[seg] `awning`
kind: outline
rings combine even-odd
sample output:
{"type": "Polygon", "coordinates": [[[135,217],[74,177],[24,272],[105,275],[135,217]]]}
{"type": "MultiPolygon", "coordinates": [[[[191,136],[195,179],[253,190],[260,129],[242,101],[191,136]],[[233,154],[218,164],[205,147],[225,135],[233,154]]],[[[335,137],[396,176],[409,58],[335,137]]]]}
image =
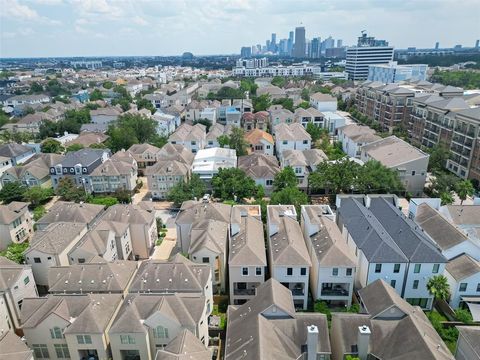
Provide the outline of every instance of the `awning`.
{"type": "Polygon", "coordinates": [[[473,321],[475,322],[479,322],[480,320],[480,304],[471,303],[467,302],[467,304],[472,315],[473,321]]]}
{"type": "Polygon", "coordinates": [[[475,303],[480,303],[480,295],[479,297],[471,296],[463,296],[461,297],[462,301],[466,302],[475,303]]]}

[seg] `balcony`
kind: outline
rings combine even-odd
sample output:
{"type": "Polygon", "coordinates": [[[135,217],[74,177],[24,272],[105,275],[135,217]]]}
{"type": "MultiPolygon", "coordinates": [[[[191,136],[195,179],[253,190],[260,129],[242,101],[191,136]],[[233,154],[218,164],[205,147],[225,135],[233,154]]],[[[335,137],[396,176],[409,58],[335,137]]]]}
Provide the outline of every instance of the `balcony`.
{"type": "Polygon", "coordinates": [[[258,282],[235,282],[237,283],[233,283],[233,294],[236,296],[254,296],[256,293],[256,288],[261,284],[258,282]]]}
{"type": "Polygon", "coordinates": [[[336,284],[328,283],[324,283],[326,284],[322,284],[321,295],[322,296],[349,296],[349,290],[348,292],[349,285],[348,283],[336,284]]]}
{"type": "Polygon", "coordinates": [[[304,283],[282,283],[282,285],[283,285],[289,289],[292,293],[293,296],[304,296],[305,294],[304,283]]]}
{"type": "Polygon", "coordinates": [[[243,296],[251,296],[255,295],[255,289],[234,289],[234,295],[243,296]]]}

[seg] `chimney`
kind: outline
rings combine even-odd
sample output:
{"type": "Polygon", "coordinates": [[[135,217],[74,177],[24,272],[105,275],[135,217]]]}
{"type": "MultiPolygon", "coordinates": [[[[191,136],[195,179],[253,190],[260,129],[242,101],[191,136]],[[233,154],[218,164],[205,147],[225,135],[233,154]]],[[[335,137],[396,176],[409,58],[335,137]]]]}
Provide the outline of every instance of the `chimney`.
{"type": "Polygon", "coordinates": [[[319,334],[317,326],[313,325],[311,325],[307,327],[307,360],[316,360],[317,358],[317,350],[318,338],[319,334]]]}
{"type": "Polygon", "coordinates": [[[369,344],[371,332],[368,326],[367,325],[363,325],[359,327],[359,328],[357,340],[357,344],[358,356],[360,360],[366,360],[369,352],[369,344]]]}

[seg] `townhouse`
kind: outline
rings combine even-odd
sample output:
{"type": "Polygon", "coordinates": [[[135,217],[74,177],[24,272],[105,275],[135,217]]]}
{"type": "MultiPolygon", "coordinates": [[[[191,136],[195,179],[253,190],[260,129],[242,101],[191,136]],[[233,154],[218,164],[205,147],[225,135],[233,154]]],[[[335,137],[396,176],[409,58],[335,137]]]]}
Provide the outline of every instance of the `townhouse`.
{"type": "Polygon", "coordinates": [[[53,188],[56,189],[61,179],[66,178],[70,178],[76,186],[83,187],[85,191],[91,193],[93,189],[90,176],[96,168],[107,160],[110,156],[110,150],[106,149],[95,149],[87,148],[72,152],[68,152],[63,160],[50,167],[50,173],[53,188]]]}
{"type": "Polygon", "coordinates": [[[65,142],[64,146],[68,147],[75,144],[81,145],[86,148],[86,147],[90,147],[93,145],[100,145],[105,143],[109,136],[97,131],[81,131],[81,133],[74,139],[65,142]]]}
{"type": "Polygon", "coordinates": [[[4,330],[0,332],[0,358],[18,359],[25,360],[34,360],[33,351],[23,342],[21,338],[17,336],[14,332],[8,330],[4,330]]]}
{"type": "Polygon", "coordinates": [[[35,150],[32,148],[21,144],[15,143],[8,143],[0,146],[0,155],[1,157],[10,159],[13,166],[16,166],[22,164],[35,155],[35,150]]]}
{"type": "Polygon", "coordinates": [[[137,358],[146,359],[154,359],[158,350],[162,350],[172,342],[177,342],[182,335],[184,330],[188,330],[198,338],[204,345],[208,344],[208,319],[205,298],[201,296],[195,297],[176,294],[165,295],[145,294],[128,294],[125,299],[109,331],[109,336],[111,348],[111,356],[115,359],[137,358]]]}
{"type": "Polygon", "coordinates": [[[160,148],[154,146],[149,144],[143,143],[145,144],[135,144],[130,147],[127,151],[133,156],[137,163],[138,173],[141,176],[145,174],[145,170],[147,166],[151,166],[155,164],[158,159],[158,155],[160,148]]]}
{"type": "Polygon", "coordinates": [[[227,312],[227,325],[226,342],[224,358],[227,360],[240,358],[269,360],[280,359],[290,360],[301,359],[320,359],[325,360],[330,359],[331,350],[326,315],[318,313],[304,313],[295,311],[295,304],[291,292],[275,279],[270,279],[258,287],[256,296],[243,305],[235,306],[229,306],[227,312]]]}
{"type": "Polygon", "coordinates": [[[400,180],[404,186],[406,191],[416,196],[422,196],[427,175],[427,171],[429,159],[429,155],[421,150],[409,144],[403,140],[394,136],[389,137],[370,143],[361,147],[361,152],[360,159],[364,162],[371,160],[376,160],[388,168],[394,170],[398,173],[400,180]]]}
{"type": "Polygon", "coordinates": [[[336,306],[351,306],[354,284],[356,273],[356,261],[355,254],[352,249],[348,247],[344,240],[340,231],[335,222],[335,216],[328,205],[301,205],[301,226],[303,231],[303,235],[312,264],[310,271],[310,288],[314,300],[321,300],[336,306]]]}
{"type": "Polygon", "coordinates": [[[23,105],[33,105],[46,103],[50,102],[50,97],[47,95],[43,94],[40,94],[36,95],[17,95],[10,97],[3,101],[3,104],[6,106],[17,107],[23,105]]]}
{"type": "Polygon", "coordinates": [[[194,297],[204,297],[206,302],[207,316],[211,314],[213,307],[213,297],[212,274],[210,265],[202,263],[197,263],[190,260],[178,253],[168,261],[162,261],[152,260],[144,261],[140,264],[137,272],[129,288],[129,292],[133,294],[155,294],[159,295],[174,294],[179,294],[194,297]]]}
{"type": "Polygon", "coordinates": [[[281,105],[273,105],[268,108],[268,110],[270,117],[270,125],[271,129],[273,129],[278,125],[282,123],[285,124],[290,124],[294,122],[295,118],[294,114],[290,110],[286,109],[281,105]]]}
{"type": "Polygon", "coordinates": [[[0,156],[0,190],[3,186],[3,182],[2,179],[5,172],[13,167],[11,159],[7,157],[0,156]]]}
{"type": "Polygon", "coordinates": [[[302,125],[298,123],[294,123],[289,125],[284,124],[280,124],[276,126],[274,131],[275,137],[275,148],[278,159],[282,157],[285,150],[306,150],[311,148],[311,138],[310,134],[306,131],[302,125]]]}
{"type": "Polygon", "coordinates": [[[310,174],[314,172],[319,164],[325,161],[328,161],[328,158],[322,150],[318,149],[309,149],[305,150],[284,150],[280,159],[281,168],[290,167],[294,170],[297,180],[298,187],[305,190],[309,190],[309,183],[308,179],[310,174]]]}
{"type": "Polygon", "coordinates": [[[450,288],[451,295],[449,301],[450,306],[454,309],[459,307],[464,308],[471,302],[478,303],[480,295],[480,262],[466,254],[462,254],[452,259],[447,263],[444,274],[448,281],[450,288]]]}
{"type": "Polygon", "coordinates": [[[321,112],[330,111],[328,112],[333,112],[337,111],[337,98],[329,94],[325,94],[318,92],[311,95],[310,94],[309,101],[310,105],[314,108],[321,112]]]}
{"type": "Polygon", "coordinates": [[[137,163],[133,156],[130,152],[124,150],[120,150],[93,170],[90,177],[92,192],[97,193],[112,193],[118,190],[126,190],[132,192],[134,191],[137,185],[137,178],[138,168],[137,163]]]}
{"type": "Polygon", "coordinates": [[[354,158],[360,159],[361,155],[361,147],[381,139],[381,136],[376,135],[376,131],[371,128],[370,127],[356,124],[350,124],[338,128],[338,138],[342,145],[342,149],[349,157],[354,158]]]}
{"type": "Polygon", "coordinates": [[[297,219],[297,213],[295,207],[291,205],[267,205],[267,212],[268,259],[269,269],[271,277],[279,282],[291,291],[295,308],[307,309],[309,289],[309,274],[312,263],[303,238],[303,234],[297,219]]]}
{"type": "Polygon", "coordinates": [[[156,131],[158,135],[163,136],[168,136],[174,132],[176,128],[180,123],[180,117],[177,117],[174,115],[166,113],[158,109],[151,117],[156,123],[156,131]]]}
{"type": "Polygon", "coordinates": [[[242,112],[238,109],[233,106],[228,106],[223,108],[223,107],[219,109],[219,120],[220,122],[225,124],[226,125],[232,126],[241,127],[241,122],[242,112]]]}
{"type": "Polygon", "coordinates": [[[220,169],[233,168],[237,168],[237,161],[236,150],[232,149],[216,147],[216,148],[203,149],[198,151],[195,155],[191,168],[193,174],[197,174],[200,178],[206,182],[210,182],[214,175],[218,173],[220,169]]]}
{"type": "Polygon", "coordinates": [[[31,265],[36,284],[41,288],[46,288],[48,285],[48,269],[52,266],[67,266],[70,264],[69,253],[73,248],[87,232],[87,228],[85,224],[68,222],[56,222],[49,225],[43,230],[37,230],[30,241],[30,245],[24,254],[26,263],[31,265]]]}
{"type": "Polygon", "coordinates": [[[276,156],[266,155],[262,153],[252,153],[252,154],[238,157],[238,168],[244,171],[246,175],[255,180],[256,185],[262,185],[266,194],[270,194],[273,190],[273,183],[275,175],[281,170],[276,156]]]}
{"type": "Polygon", "coordinates": [[[455,359],[457,360],[461,360],[476,359],[480,358],[480,351],[479,347],[480,341],[480,327],[462,326],[456,326],[459,332],[459,335],[456,346],[455,359]]]}
{"type": "Polygon", "coordinates": [[[295,122],[301,124],[305,129],[308,123],[311,123],[316,126],[322,128],[326,127],[324,122],[325,118],[324,114],[314,107],[307,108],[309,109],[298,108],[295,110],[294,117],[295,122]]]}
{"type": "Polygon", "coordinates": [[[193,333],[186,329],[185,329],[179,333],[175,339],[162,349],[157,351],[155,360],[163,360],[180,359],[185,356],[198,360],[212,360],[212,352],[208,349],[205,346],[193,333]]]}
{"type": "Polygon", "coordinates": [[[16,244],[25,242],[33,235],[33,222],[31,214],[28,208],[28,203],[15,201],[5,205],[0,205],[0,250],[4,250],[12,243],[16,244]]]}
{"type": "Polygon", "coordinates": [[[211,126],[209,131],[206,136],[206,144],[205,148],[220,147],[220,143],[218,141],[218,137],[222,136],[223,135],[229,136],[230,135],[232,130],[232,126],[230,125],[223,125],[219,123],[215,123],[215,124],[211,126]]]}
{"type": "Polygon", "coordinates": [[[34,351],[35,359],[63,359],[67,358],[84,359],[107,359],[111,357],[108,333],[113,319],[121,302],[121,294],[86,294],[82,295],[51,295],[41,298],[25,298],[22,310],[22,325],[27,344],[34,351]]]}
{"type": "Polygon", "coordinates": [[[90,112],[91,122],[95,124],[108,125],[112,123],[117,121],[122,112],[119,108],[115,107],[108,107],[106,108],[101,108],[94,110],[90,110],[90,112]]]}
{"type": "Polygon", "coordinates": [[[0,326],[3,331],[20,331],[21,327],[21,311],[24,299],[32,297],[38,297],[38,294],[31,266],[27,265],[20,265],[4,257],[0,256],[0,326]]]}
{"type": "Polygon", "coordinates": [[[168,141],[171,144],[180,144],[184,146],[188,149],[193,153],[195,153],[202,149],[204,149],[206,144],[206,127],[201,124],[190,125],[186,123],[184,123],[176,129],[174,133],[169,136],[168,141]]]}
{"type": "Polygon", "coordinates": [[[231,206],[219,203],[205,203],[190,201],[183,203],[175,221],[177,228],[177,244],[182,250],[182,252],[189,254],[189,258],[194,262],[207,264],[211,267],[214,287],[215,291],[219,289],[225,289],[226,283],[226,265],[228,253],[228,236],[231,211],[231,206]]]}
{"type": "Polygon", "coordinates": [[[236,205],[232,207],[229,240],[229,254],[228,258],[229,272],[230,303],[234,305],[240,305],[255,297],[257,287],[261,285],[265,280],[265,274],[267,269],[267,265],[263,225],[261,218],[261,210],[259,205],[236,205]]]}
{"type": "MultiPolygon", "coordinates": [[[[144,210],[137,205],[127,204],[117,204],[108,208],[102,216],[101,220],[115,223],[128,224],[129,229],[132,255],[135,260],[141,259],[145,259],[149,257],[158,237],[157,225],[156,222],[155,215],[148,211],[144,210]]],[[[122,243],[120,247],[125,259],[129,258],[127,246],[128,242],[122,243]]]]}
{"type": "Polygon", "coordinates": [[[429,278],[439,274],[443,274],[447,260],[436,246],[421,230],[414,222],[404,216],[398,206],[398,200],[395,196],[387,195],[372,196],[338,195],[337,200],[337,223],[348,246],[354,250],[357,259],[356,288],[364,287],[379,278],[389,282],[396,292],[409,303],[428,309],[432,308],[433,297],[426,288],[429,278]]]}
{"type": "Polygon", "coordinates": [[[261,87],[257,89],[257,96],[267,95],[273,100],[280,99],[288,97],[287,96],[285,89],[279,87],[274,85],[267,85],[261,87]]]}
{"type": "Polygon", "coordinates": [[[20,119],[14,124],[12,124],[11,130],[15,132],[27,132],[33,135],[37,135],[40,133],[40,129],[41,125],[47,121],[56,122],[57,120],[47,113],[42,111],[43,112],[36,112],[32,114],[28,114],[20,119]]]}
{"type": "Polygon", "coordinates": [[[383,279],[379,279],[359,291],[361,310],[359,314],[349,313],[333,313],[331,324],[331,346],[333,359],[343,359],[349,356],[364,359],[374,358],[383,360],[401,358],[413,356],[418,359],[453,360],[453,356],[424,313],[418,306],[412,306],[404,300],[383,279]]]}
{"type": "Polygon", "coordinates": [[[274,141],[273,136],[265,131],[258,129],[254,129],[245,134],[245,140],[249,146],[247,150],[249,154],[254,153],[259,153],[271,156],[274,155],[274,141]]]}
{"type": "Polygon", "coordinates": [[[249,112],[243,113],[241,121],[242,121],[242,125],[245,131],[250,131],[254,129],[258,129],[260,130],[267,131],[268,130],[270,114],[266,111],[259,111],[255,113],[249,112]]]}
{"type": "Polygon", "coordinates": [[[64,159],[64,155],[56,154],[34,154],[30,159],[20,165],[9,168],[0,175],[0,180],[3,186],[4,185],[10,182],[20,182],[28,187],[35,186],[40,186],[46,188],[52,187],[52,184],[50,174],[50,168],[64,159]]]}
{"type": "Polygon", "coordinates": [[[418,206],[416,212],[415,221],[437,246],[448,260],[455,258],[462,254],[466,254],[480,261],[480,243],[468,235],[448,220],[438,211],[434,209],[427,203],[423,203],[418,206]]]}
{"type": "Polygon", "coordinates": [[[44,216],[39,219],[35,223],[37,230],[45,230],[46,227],[53,223],[60,222],[66,222],[79,223],[83,224],[90,229],[104,211],[104,206],[100,205],[84,203],[78,203],[61,201],[57,201],[47,212],[44,216]]]}
{"type": "Polygon", "coordinates": [[[137,263],[132,261],[117,260],[112,262],[105,262],[78,264],[74,264],[67,266],[52,266],[48,271],[48,285],[50,294],[63,294],[67,295],[90,294],[125,294],[129,287],[137,270],[137,263]]]}

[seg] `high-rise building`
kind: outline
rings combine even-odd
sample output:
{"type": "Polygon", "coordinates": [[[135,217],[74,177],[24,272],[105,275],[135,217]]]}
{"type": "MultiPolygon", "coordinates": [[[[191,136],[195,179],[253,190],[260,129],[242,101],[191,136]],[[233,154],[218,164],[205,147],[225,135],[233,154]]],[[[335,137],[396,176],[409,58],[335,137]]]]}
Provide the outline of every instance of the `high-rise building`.
{"type": "Polygon", "coordinates": [[[337,42],[337,48],[339,48],[343,47],[343,41],[340,39],[338,39],[337,42]]]}
{"type": "Polygon", "coordinates": [[[335,46],[335,41],[330,35],[328,38],[324,40],[325,48],[324,46],[325,50],[327,49],[334,48],[335,46]]]}
{"type": "Polygon", "coordinates": [[[295,40],[293,48],[292,56],[296,58],[304,58],[305,56],[306,45],[305,36],[305,27],[296,27],[295,32],[295,40]]]}
{"type": "Polygon", "coordinates": [[[310,57],[313,58],[319,58],[320,56],[320,38],[313,38],[311,42],[311,52],[310,57]]]}
{"type": "Polygon", "coordinates": [[[251,47],[242,47],[241,50],[240,54],[242,58],[246,58],[251,57],[252,53],[252,51],[251,47]]]}
{"type": "Polygon", "coordinates": [[[287,49],[288,55],[292,55],[294,40],[294,32],[292,31],[289,32],[289,37],[287,43],[287,49]]]}
{"type": "Polygon", "coordinates": [[[387,64],[393,60],[393,46],[388,46],[388,42],[384,40],[377,40],[373,37],[367,37],[366,33],[362,32],[362,36],[359,37],[357,46],[348,48],[346,54],[346,72],[348,73],[349,79],[354,81],[367,79],[370,65],[387,64]]]}
{"type": "Polygon", "coordinates": [[[438,50],[439,48],[439,42],[436,42],[435,45],[435,49],[438,50]]]}
{"type": "Polygon", "coordinates": [[[479,48],[480,46],[480,40],[477,39],[475,44],[475,48],[479,48]]]}
{"type": "Polygon", "coordinates": [[[277,51],[276,34],[277,33],[272,33],[271,36],[271,43],[270,41],[271,50],[272,52],[276,52],[277,51]]]}

